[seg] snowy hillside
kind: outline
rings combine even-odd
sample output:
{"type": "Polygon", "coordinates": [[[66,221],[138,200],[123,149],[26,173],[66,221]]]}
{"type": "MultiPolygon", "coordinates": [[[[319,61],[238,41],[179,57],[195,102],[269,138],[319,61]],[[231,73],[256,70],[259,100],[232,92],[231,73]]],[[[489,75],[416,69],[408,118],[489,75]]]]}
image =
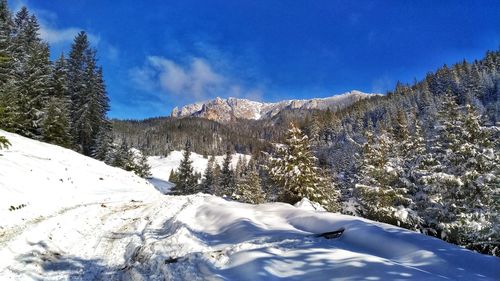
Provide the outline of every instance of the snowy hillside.
{"type": "Polygon", "coordinates": [[[18,224],[64,209],[79,205],[132,199],[141,200],[153,194],[152,186],[145,180],[121,169],[108,166],[104,163],[77,153],[71,150],[36,141],[0,130],[0,135],[8,138],[13,145],[7,150],[0,150],[0,208],[0,227],[4,227],[18,224]],[[9,211],[11,206],[16,207],[27,205],[17,210],[9,211]]]}
{"type": "MultiPolygon", "coordinates": [[[[151,167],[152,180],[149,181],[164,193],[168,192],[172,186],[172,184],[168,182],[169,176],[172,170],[176,170],[178,168],[183,157],[183,151],[172,151],[167,157],[159,156],[152,156],[148,157],[148,163],[151,167]]],[[[197,153],[191,152],[190,158],[194,172],[203,174],[208,164],[208,159],[197,153]]],[[[251,156],[237,153],[232,155],[232,167],[235,167],[238,160],[242,157],[248,161],[251,156]]],[[[215,160],[218,165],[222,166],[223,161],[225,156],[215,156],[215,160]]]]}
{"type": "Polygon", "coordinates": [[[299,207],[278,203],[251,205],[227,201],[221,198],[202,194],[175,197],[162,195],[148,183],[132,174],[106,165],[68,150],[0,131],[0,135],[5,136],[12,142],[12,148],[0,151],[0,280],[361,280],[497,280],[500,275],[500,258],[475,253],[442,241],[392,226],[354,217],[324,212],[312,211],[306,200],[299,207]],[[314,235],[342,228],[346,228],[341,238],[327,239],[314,235]],[[10,206],[27,205],[9,212],[10,206]]]}

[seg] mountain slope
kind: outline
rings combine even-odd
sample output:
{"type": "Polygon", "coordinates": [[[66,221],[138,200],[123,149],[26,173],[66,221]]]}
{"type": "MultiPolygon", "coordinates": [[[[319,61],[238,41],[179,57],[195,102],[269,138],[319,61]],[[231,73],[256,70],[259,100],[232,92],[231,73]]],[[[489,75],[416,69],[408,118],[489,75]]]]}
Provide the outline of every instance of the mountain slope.
{"type": "Polygon", "coordinates": [[[309,210],[307,200],[299,207],[278,203],[251,205],[234,202],[213,196],[199,194],[188,196],[163,196],[147,183],[134,175],[64,149],[0,131],[0,135],[7,136],[13,147],[1,151],[0,162],[1,223],[0,232],[0,276],[5,280],[331,280],[495,280],[500,274],[500,259],[475,253],[433,238],[392,226],[355,217],[309,210]],[[329,240],[312,235],[345,227],[345,233],[339,238],[329,240]],[[9,205],[25,202],[28,206],[12,211],[7,211],[9,205]],[[65,181],[58,186],[59,178],[65,181]]]}
{"type": "Polygon", "coordinates": [[[274,103],[265,103],[242,99],[234,98],[222,99],[218,97],[216,99],[205,102],[192,104],[184,106],[179,109],[175,107],[171,114],[172,117],[188,117],[186,116],[200,117],[220,122],[228,122],[235,119],[249,119],[258,120],[265,117],[272,117],[281,111],[287,109],[318,109],[320,110],[329,108],[335,111],[346,107],[371,95],[354,90],[346,93],[326,98],[319,98],[303,100],[287,100],[274,103]]]}

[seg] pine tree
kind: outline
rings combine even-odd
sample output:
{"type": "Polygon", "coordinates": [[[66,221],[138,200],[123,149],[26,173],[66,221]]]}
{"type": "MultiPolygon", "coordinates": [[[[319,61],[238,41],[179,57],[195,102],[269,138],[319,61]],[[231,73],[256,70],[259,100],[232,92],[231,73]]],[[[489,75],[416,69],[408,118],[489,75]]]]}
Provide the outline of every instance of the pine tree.
{"type": "Polygon", "coordinates": [[[151,171],[151,166],[148,164],[146,155],[141,152],[141,154],[136,161],[135,166],[134,172],[139,176],[143,178],[148,178],[152,176],[151,171]]]}
{"type": "Polygon", "coordinates": [[[12,16],[7,4],[7,0],[0,0],[0,91],[3,87],[3,85],[13,78],[12,64],[13,62],[12,51],[12,33],[13,25],[12,16]]]}
{"type": "Polygon", "coordinates": [[[183,195],[190,194],[194,193],[197,187],[197,179],[193,172],[192,163],[190,159],[191,151],[191,146],[189,142],[186,142],[184,151],[183,158],[178,169],[176,182],[174,187],[171,190],[171,194],[178,195],[183,195]]]}
{"type": "Polygon", "coordinates": [[[290,127],[286,141],[284,145],[278,148],[278,152],[270,160],[270,175],[273,180],[281,189],[280,200],[286,202],[294,204],[303,198],[307,198],[312,201],[319,203],[331,211],[335,211],[338,209],[337,202],[338,193],[331,184],[323,175],[321,169],[316,166],[316,157],[312,154],[308,137],[301,132],[301,130],[292,123],[290,127]]]}
{"type": "Polygon", "coordinates": [[[133,171],[135,168],[134,156],[130,148],[125,141],[122,141],[121,145],[115,150],[113,157],[112,166],[118,167],[123,169],[127,171],[133,171]]]}
{"type": "Polygon", "coordinates": [[[223,164],[221,172],[218,193],[217,191],[216,195],[221,196],[226,196],[231,197],[234,192],[235,188],[235,179],[234,172],[231,170],[232,152],[229,146],[226,151],[226,153],[223,164]]]}
{"type": "Polygon", "coordinates": [[[202,192],[208,194],[214,194],[215,190],[214,166],[215,161],[215,157],[213,154],[209,159],[207,166],[207,167],[204,173],[204,177],[201,183],[200,192],[202,192]]]}
{"type": "Polygon", "coordinates": [[[85,32],[80,32],[75,38],[74,42],[71,49],[68,61],[68,89],[71,99],[71,113],[72,135],[78,151],[86,155],[93,155],[97,149],[98,135],[104,136],[107,134],[103,131],[110,127],[106,115],[109,108],[109,101],[106,92],[101,68],[96,65],[96,51],[90,47],[89,41],[85,32]]]}
{"type": "Polygon", "coordinates": [[[176,174],[175,169],[172,169],[170,172],[168,181],[175,184],[177,183],[178,179],[177,172],[176,174]]]}
{"type": "Polygon", "coordinates": [[[48,106],[46,110],[45,117],[42,124],[43,132],[43,141],[69,148],[71,147],[71,137],[69,131],[70,126],[69,121],[67,118],[67,113],[64,108],[64,105],[61,104],[61,100],[56,98],[51,98],[48,102],[48,106]]]}
{"type": "Polygon", "coordinates": [[[113,140],[111,134],[111,126],[110,122],[103,122],[103,125],[99,129],[99,131],[96,137],[96,142],[94,151],[92,155],[94,158],[103,161],[108,164],[112,163],[113,144],[113,140]]]}
{"type": "Polygon", "coordinates": [[[266,196],[262,188],[260,177],[254,163],[253,162],[248,164],[248,168],[237,180],[236,185],[236,189],[233,198],[241,202],[255,204],[260,204],[265,202],[265,198],[266,196]]]}
{"type": "Polygon", "coordinates": [[[15,79],[14,87],[15,93],[13,97],[13,110],[15,113],[14,131],[25,136],[38,139],[41,137],[41,126],[43,119],[48,96],[51,89],[51,70],[48,45],[41,40],[39,33],[40,28],[35,15],[30,15],[26,7],[23,7],[16,15],[14,22],[13,46],[14,50],[12,54],[15,79]]]}
{"type": "Polygon", "coordinates": [[[10,145],[11,147],[11,144],[7,138],[3,136],[0,136],[0,149],[4,149],[9,147],[10,145]]]}
{"type": "Polygon", "coordinates": [[[498,229],[499,203],[498,198],[500,182],[499,176],[500,158],[498,151],[498,145],[489,128],[480,126],[479,114],[468,104],[462,109],[451,94],[445,95],[442,109],[439,113],[439,122],[437,128],[438,136],[431,140],[431,146],[425,156],[423,163],[425,173],[418,179],[425,193],[425,200],[421,200],[419,211],[425,226],[429,232],[446,240],[479,251],[492,254],[499,254],[499,244],[500,238],[498,229]]]}
{"type": "Polygon", "coordinates": [[[402,167],[399,155],[392,135],[383,129],[379,137],[374,137],[372,132],[367,132],[367,141],[363,148],[363,158],[360,170],[360,181],[355,187],[355,194],[359,203],[358,212],[364,217],[396,225],[407,224],[410,216],[409,215],[411,200],[407,194],[406,186],[401,183],[400,178],[402,167]]]}

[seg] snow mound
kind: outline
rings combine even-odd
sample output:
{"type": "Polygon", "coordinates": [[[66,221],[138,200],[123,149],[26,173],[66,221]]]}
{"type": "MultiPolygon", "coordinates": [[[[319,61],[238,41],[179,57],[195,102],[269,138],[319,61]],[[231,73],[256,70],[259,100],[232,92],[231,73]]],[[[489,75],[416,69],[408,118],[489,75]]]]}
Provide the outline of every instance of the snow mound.
{"type": "Polygon", "coordinates": [[[326,211],[319,203],[310,201],[309,199],[305,198],[302,199],[302,200],[294,204],[294,206],[298,208],[303,210],[314,211],[326,211]]]}
{"type": "Polygon", "coordinates": [[[164,210],[164,217],[171,217],[157,224],[156,229],[160,229],[161,236],[146,236],[138,254],[146,259],[130,267],[126,274],[157,280],[164,278],[172,280],[362,280],[493,280],[500,275],[500,262],[498,258],[475,253],[433,238],[396,227],[355,217],[324,212],[306,211],[287,204],[276,203],[252,205],[228,201],[217,197],[199,194],[191,196],[170,198],[168,202],[176,202],[174,209],[164,210]],[[345,227],[343,235],[336,239],[317,238],[317,234],[337,230],[345,227]]]}

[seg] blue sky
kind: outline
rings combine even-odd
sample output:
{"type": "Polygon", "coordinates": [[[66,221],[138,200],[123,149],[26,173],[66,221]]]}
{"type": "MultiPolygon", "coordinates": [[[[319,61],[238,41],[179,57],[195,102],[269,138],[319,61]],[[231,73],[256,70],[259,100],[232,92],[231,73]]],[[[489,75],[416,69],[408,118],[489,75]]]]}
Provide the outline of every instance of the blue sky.
{"type": "Polygon", "coordinates": [[[9,0],[12,10],[25,4],[39,19],[42,26],[42,36],[50,43],[53,57],[68,49],[75,34],[80,30],[87,31],[98,54],[104,73],[111,104],[110,118],[141,118],[168,115],[173,107],[213,98],[233,96],[265,101],[329,96],[355,89],[367,92],[384,92],[394,87],[396,81],[411,82],[444,64],[451,64],[463,59],[472,60],[481,58],[487,50],[499,49],[500,43],[500,1],[479,0],[455,1],[327,1],[295,0],[291,1],[253,0],[200,1],[132,0],[111,1],[93,0],[70,1],[66,0],[9,0]]]}

